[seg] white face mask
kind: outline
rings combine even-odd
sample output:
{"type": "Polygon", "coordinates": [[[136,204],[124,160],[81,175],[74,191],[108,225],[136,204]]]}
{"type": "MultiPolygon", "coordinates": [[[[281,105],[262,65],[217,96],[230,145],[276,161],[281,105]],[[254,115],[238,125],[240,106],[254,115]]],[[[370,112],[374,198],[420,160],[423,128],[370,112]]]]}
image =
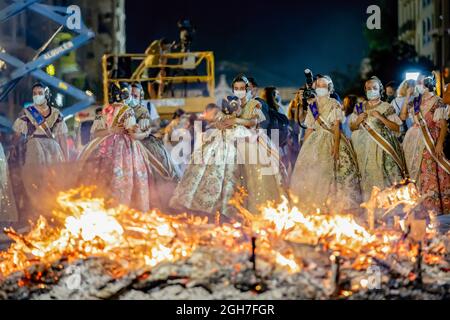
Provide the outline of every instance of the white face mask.
{"type": "Polygon", "coordinates": [[[246,97],[247,95],[247,91],[243,90],[236,90],[235,92],[234,90],[234,95],[240,99],[242,99],[246,97]]]}
{"type": "Polygon", "coordinates": [[[415,91],[419,94],[424,94],[425,90],[425,86],[423,85],[417,85],[415,89],[415,91]]]}
{"type": "Polygon", "coordinates": [[[328,95],[329,93],[328,89],[326,88],[317,88],[316,91],[318,97],[324,97],[328,95]]]}
{"type": "Polygon", "coordinates": [[[139,99],[131,97],[127,100],[127,104],[131,107],[135,107],[138,106],[139,102],[139,99]]]}
{"type": "Polygon", "coordinates": [[[369,101],[370,100],[375,100],[379,98],[380,96],[380,92],[377,90],[368,90],[366,94],[366,95],[369,101]]]}
{"type": "Polygon", "coordinates": [[[282,100],[280,95],[276,94],[274,99],[277,104],[281,104],[282,100]]]}
{"type": "Polygon", "coordinates": [[[38,106],[42,105],[46,103],[46,100],[45,95],[34,95],[33,97],[33,101],[36,106],[38,106]]]}

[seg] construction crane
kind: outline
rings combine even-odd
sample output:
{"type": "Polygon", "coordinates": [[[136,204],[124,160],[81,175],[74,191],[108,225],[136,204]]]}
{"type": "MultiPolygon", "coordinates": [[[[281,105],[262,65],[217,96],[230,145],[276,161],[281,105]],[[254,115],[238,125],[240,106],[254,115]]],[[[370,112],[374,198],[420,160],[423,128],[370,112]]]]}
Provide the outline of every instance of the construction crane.
{"type": "Polygon", "coordinates": [[[86,27],[79,16],[79,24],[74,28],[70,27],[68,21],[73,11],[68,7],[47,5],[39,3],[41,0],[13,0],[9,6],[0,11],[0,23],[27,10],[35,12],[57,23],[60,27],[36,53],[33,59],[27,62],[22,61],[18,58],[0,49],[0,60],[5,64],[15,68],[7,77],[0,79],[0,100],[1,102],[23,77],[31,76],[45,83],[66,95],[73,97],[77,102],[63,109],[64,116],[72,115],[86,108],[95,102],[93,95],[85,92],[60,79],[50,75],[42,70],[61,57],[70,53],[94,38],[94,32],[86,27]],[[48,46],[56,36],[64,27],[78,34],[73,38],[52,49],[47,51],[48,46]]]}
{"type": "Polygon", "coordinates": [[[187,112],[192,113],[202,112],[207,104],[216,102],[215,91],[214,56],[212,51],[196,52],[177,52],[157,54],[147,51],[141,54],[105,54],[102,59],[103,89],[104,104],[108,104],[108,90],[111,82],[132,82],[136,81],[149,84],[154,82],[167,83],[166,87],[168,92],[164,95],[150,96],[148,101],[156,107],[162,119],[169,119],[175,110],[180,108],[187,112]]]}

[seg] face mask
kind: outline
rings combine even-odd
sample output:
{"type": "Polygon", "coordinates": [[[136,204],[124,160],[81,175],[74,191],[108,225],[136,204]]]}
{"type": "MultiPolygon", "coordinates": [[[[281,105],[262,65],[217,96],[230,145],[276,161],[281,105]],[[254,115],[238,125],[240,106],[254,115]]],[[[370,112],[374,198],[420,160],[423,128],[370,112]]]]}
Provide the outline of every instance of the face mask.
{"type": "Polygon", "coordinates": [[[247,92],[244,90],[238,90],[234,91],[235,96],[239,98],[240,99],[242,99],[246,97],[247,96],[247,92]]]}
{"type": "Polygon", "coordinates": [[[131,107],[135,107],[139,104],[139,100],[135,98],[131,98],[126,102],[128,102],[127,104],[131,107]]]}
{"type": "Polygon", "coordinates": [[[418,94],[424,94],[425,90],[425,89],[424,85],[417,85],[415,89],[418,94]]]}
{"type": "Polygon", "coordinates": [[[281,104],[282,101],[281,96],[277,95],[275,97],[275,102],[279,104],[281,104]]]}
{"type": "Polygon", "coordinates": [[[323,97],[327,96],[329,92],[327,88],[317,88],[316,91],[318,97],[323,97]]]}
{"type": "Polygon", "coordinates": [[[34,95],[33,97],[33,101],[35,105],[40,106],[38,105],[43,105],[46,101],[45,95],[34,95]]]}
{"type": "Polygon", "coordinates": [[[371,100],[375,100],[379,98],[380,96],[380,94],[378,90],[368,90],[366,94],[368,99],[371,100]]]}

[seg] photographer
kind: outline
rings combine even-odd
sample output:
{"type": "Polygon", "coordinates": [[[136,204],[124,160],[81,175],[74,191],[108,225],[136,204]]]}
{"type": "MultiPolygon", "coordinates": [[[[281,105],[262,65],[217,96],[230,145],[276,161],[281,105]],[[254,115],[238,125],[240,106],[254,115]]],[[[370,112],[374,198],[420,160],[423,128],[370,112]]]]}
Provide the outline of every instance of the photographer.
{"type": "Polygon", "coordinates": [[[309,105],[305,122],[307,128],[304,141],[297,160],[291,180],[291,190],[299,199],[303,210],[311,210],[311,208],[317,208],[329,213],[338,212],[358,212],[361,197],[357,164],[351,145],[341,132],[341,124],[345,118],[342,108],[338,101],[329,96],[334,89],[332,79],[325,76],[317,78],[314,90],[311,71],[304,72],[308,82],[302,100],[309,105]]]}
{"type": "Polygon", "coordinates": [[[303,106],[302,100],[303,96],[304,88],[300,88],[297,92],[293,100],[289,104],[288,108],[287,115],[289,122],[289,132],[287,144],[288,144],[288,154],[289,164],[288,171],[292,172],[299,153],[306,128],[304,125],[305,120],[307,111],[307,105],[303,106]]]}
{"type": "Polygon", "coordinates": [[[270,122],[269,107],[266,102],[265,100],[258,96],[258,85],[255,79],[251,77],[248,78],[249,83],[249,87],[251,94],[252,98],[258,101],[261,105],[261,110],[263,113],[266,119],[259,124],[258,127],[262,129],[268,129],[270,122]]]}

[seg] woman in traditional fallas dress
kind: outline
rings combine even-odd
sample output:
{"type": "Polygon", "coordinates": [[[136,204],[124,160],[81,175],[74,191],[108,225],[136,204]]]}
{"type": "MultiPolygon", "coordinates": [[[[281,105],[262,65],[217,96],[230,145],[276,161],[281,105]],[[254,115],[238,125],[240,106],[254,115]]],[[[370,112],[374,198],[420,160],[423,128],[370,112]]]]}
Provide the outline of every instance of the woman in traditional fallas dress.
{"type": "Polygon", "coordinates": [[[382,189],[389,187],[400,182],[408,176],[402,148],[395,134],[400,132],[400,128],[402,121],[396,113],[394,107],[388,103],[381,100],[383,92],[383,87],[381,82],[377,77],[373,77],[365,83],[365,90],[368,101],[356,105],[354,112],[351,116],[350,121],[350,128],[352,131],[352,142],[357,155],[358,163],[361,176],[361,183],[364,201],[368,200],[375,186],[382,189]]]}
{"type": "Polygon", "coordinates": [[[11,157],[24,162],[21,171],[22,181],[28,197],[33,207],[33,211],[37,213],[49,213],[53,206],[58,192],[65,188],[65,179],[60,179],[64,174],[63,162],[65,162],[67,154],[67,136],[68,130],[62,115],[58,110],[50,105],[50,92],[48,87],[41,83],[37,83],[32,86],[33,101],[33,105],[26,108],[20,113],[18,119],[14,122],[13,129],[16,133],[16,146],[11,157]],[[25,142],[25,156],[21,158],[17,151],[20,137],[23,137],[25,142]]]}
{"type": "Polygon", "coordinates": [[[232,87],[241,107],[234,115],[226,116],[220,111],[213,122],[216,129],[211,129],[204,134],[201,148],[195,149],[184,175],[177,187],[170,203],[173,208],[195,212],[208,215],[212,217],[219,212],[228,219],[240,220],[242,217],[237,213],[236,208],[228,203],[241,186],[249,193],[242,206],[253,214],[258,214],[258,208],[270,201],[280,201],[282,196],[286,194],[282,186],[284,169],[280,164],[276,149],[264,133],[254,130],[260,122],[265,119],[258,101],[251,98],[248,79],[244,76],[239,76],[232,82],[232,87]],[[243,142],[238,148],[235,141],[243,142]],[[266,158],[260,155],[265,152],[266,158]]]}
{"type": "Polygon", "coordinates": [[[110,104],[103,111],[103,117],[97,119],[95,137],[83,150],[79,157],[80,165],[78,184],[88,186],[92,185],[97,187],[96,194],[111,200],[113,205],[124,205],[145,212],[153,208],[162,208],[161,199],[154,178],[155,173],[150,161],[149,152],[139,140],[145,139],[150,133],[141,131],[137,124],[133,109],[123,102],[129,97],[129,84],[112,83],[110,90],[110,104]]]}
{"type": "Polygon", "coordinates": [[[305,122],[307,129],[302,147],[299,154],[291,179],[290,189],[293,195],[298,198],[298,205],[304,212],[314,212],[318,209],[325,213],[358,213],[361,200],[360,184],[356,158],[350,143],[341,132],[340,125],[344,120],[345,116],[339,102],[329,96],[333,90],[332,78],[325,76],[317,78],[316,85],[317,98],[308,100],[309,106],[305,122]]]}
{"type": "Polygon", "coordinates": [[[0,225],[7,223],[18,222],[18,215],[10,179],[7,160],[3,150],[2,144],[0,142],[0,225]]]}
{"type": "Polygon", "coordinates": [[[440,97],[435,94],[435,81],[433,77],[429,76],[428,77],[420,76],[417,82],[416,91],[418,95],[410,105],[405,104],[401,111],[401,117],[404,121],[409,117],[415,123],[406,133],[403,145],[406,160],[411,178],[416,181],[423,197],[422,206],[427,210],[421,210],[422,217],[428,217],[428,210],[431,210],[438,214],[450,214],[450,162],[445,158],[443,150],[447,132],[447,128],[448,112],[445,105],[440,97]]]}

